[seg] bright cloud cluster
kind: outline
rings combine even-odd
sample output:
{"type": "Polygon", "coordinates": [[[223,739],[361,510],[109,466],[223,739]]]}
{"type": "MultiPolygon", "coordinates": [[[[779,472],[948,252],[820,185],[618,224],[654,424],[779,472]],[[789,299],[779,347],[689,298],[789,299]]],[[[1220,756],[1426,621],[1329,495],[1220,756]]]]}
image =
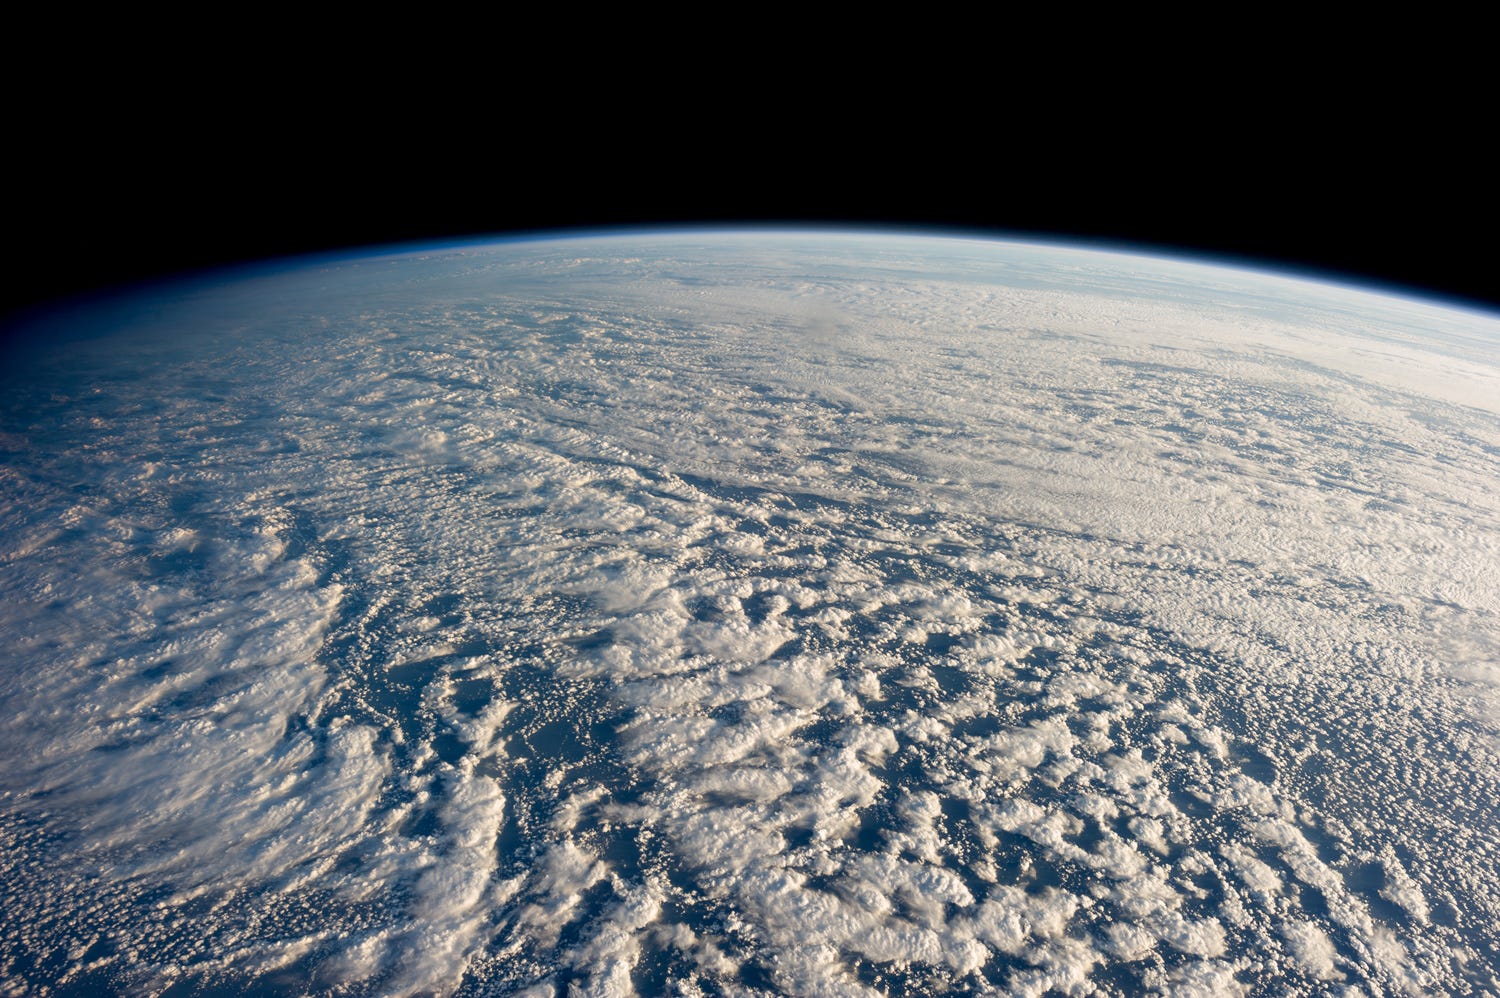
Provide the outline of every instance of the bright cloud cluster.
{"type": "Polygon", "coordinates": [[[265,278],[182,304],[155,325],[26,369],[0,422],[1,622],[14,650],[0,681],[5,769],[0,775],[0,982],[46,994],[213,985],[368,994],[933,993],[962,988],[1001,994],[1463,993],[1500,987],[1496,726],[1500,547],[1500,325],[1490,319],[1256,275],[1066,250],[925,240],[758,235],[540,244],[374,260],[265,278]]]}

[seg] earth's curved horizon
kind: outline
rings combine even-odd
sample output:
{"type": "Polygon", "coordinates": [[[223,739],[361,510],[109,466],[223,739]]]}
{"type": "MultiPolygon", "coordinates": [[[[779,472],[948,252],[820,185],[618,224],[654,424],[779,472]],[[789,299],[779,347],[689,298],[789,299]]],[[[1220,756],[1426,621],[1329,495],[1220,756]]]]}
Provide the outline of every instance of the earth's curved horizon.
{"type": "Polygon", "coordinates": [[[5,377],[0,447],[0,992],[43,995],[142,994],[1482,994],[1500,989],[1500,317],[1276,274],[1067,246],[863,232],[672,232],[566,236],[319,258],[194,279],[54,320],[5,377]]]}

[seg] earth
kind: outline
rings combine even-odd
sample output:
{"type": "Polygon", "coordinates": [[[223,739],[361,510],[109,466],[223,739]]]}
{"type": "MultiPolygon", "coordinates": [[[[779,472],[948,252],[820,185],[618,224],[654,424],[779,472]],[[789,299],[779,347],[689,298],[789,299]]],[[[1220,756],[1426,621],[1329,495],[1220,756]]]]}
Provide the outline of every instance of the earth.
{"type": "Polygon", "coordinates": [[[0,991],[12,995],[936,994],[1386,995],[1500,993],[1500,318],[1389,295],[1196,262],[1045,246],[868,233],[676,232],[456,246],[266,264],[40,318],[0,381],[0,991]]]}

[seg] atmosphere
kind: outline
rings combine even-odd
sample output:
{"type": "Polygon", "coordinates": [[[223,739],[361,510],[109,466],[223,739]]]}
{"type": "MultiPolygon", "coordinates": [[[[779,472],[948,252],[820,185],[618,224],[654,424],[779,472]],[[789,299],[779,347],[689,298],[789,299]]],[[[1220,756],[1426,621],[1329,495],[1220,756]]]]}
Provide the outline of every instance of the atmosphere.
{"type": "Polygon", "coordinates": [[[589,111],[512,101],[477,120],[432,106],[398,133],[380,104],[321,107],[299,92],[245,94],[215,115],[188,120],[140,116],[176,89],[141,95],[133,72],[120,74],[121,91],[57,116],[32,105],[21,107],[9,235],[19,251],[10,266],[5,303],[9,308],[188,271],[300,254],[547,232],[674,226],[815,225],[1067,242],[1165,255],[1213,256],[1237,266],[1304,270],[1321,277],[1500,307],[1500,294],[1484,246],[1500,224],[1500,207],[1480,129],[1436,135],[1430,122],[1379,118],[1380,148],[1370,148],[1353,120],[1253,139],[1233,128],[1186,130],[1181,123],[1097,114],[1080,123],[1009,110],[962,141],[886,135],[874,106],[858,117],[795,121],[756,103],[686,126],[641,106],[628,88],[589,111]],[[1392,156],[1396,144],[1424,155],[1392,156]]]}

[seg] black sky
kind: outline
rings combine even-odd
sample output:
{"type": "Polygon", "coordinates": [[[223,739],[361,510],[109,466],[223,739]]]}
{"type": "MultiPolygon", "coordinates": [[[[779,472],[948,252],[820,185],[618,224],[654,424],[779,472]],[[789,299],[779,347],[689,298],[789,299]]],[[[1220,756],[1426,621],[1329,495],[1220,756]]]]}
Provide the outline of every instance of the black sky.
{"type": "Polygon", "coordinates": [[[188,271],[291,254],[531,231],[673,224],[824,224],[934,228],[970,234],[1080,240],[1169,253],[1208,253],[1500,308],[1500,285],[1490,261],[1500,210],[1479,130],[1454,131],[1379,108],[1322,108],[1285,127],[1247,104],[1210,121],[1185,106],[1094,108],[1086,118],[965,105],[926,117],[891,97],[841,109],[818,95],[731,107],[709,120],[691,104],[694,84],[645,93],[621,87],[582,110],[565,99],[512,88],[445,111],[348,84],[271,91],[244,85],[203,100],[189,75],[165,72],[72,97],[21,102],[11,124],[6,310],[188,271]]]}

